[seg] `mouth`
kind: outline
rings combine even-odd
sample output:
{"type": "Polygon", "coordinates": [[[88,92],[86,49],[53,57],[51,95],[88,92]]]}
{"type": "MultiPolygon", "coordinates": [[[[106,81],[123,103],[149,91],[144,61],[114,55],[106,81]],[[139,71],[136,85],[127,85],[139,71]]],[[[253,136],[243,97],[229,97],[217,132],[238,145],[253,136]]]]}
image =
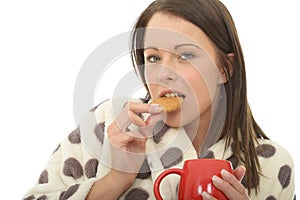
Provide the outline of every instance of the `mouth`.
{"type": "Polygon", "coordinates": [[[160,92],[159,98],[154,99],[151,103],[154,104],[158,104],[162,107],[164,112],[169,113],[170,113],[179,109],[180,109],[184,101],[185,95],[178,92],[173,91],[169,90],[164,90],[160,92]]]}
{"type": "Polygon", "coordinates": [[[162,91],[159,96],[160,97],[166,97],[170,98],[175,97],[180,97],[184,99],[186,97],[185,95],[178,92],[174,92],[169,90],[164,90],[166,91],[162,91]]]}

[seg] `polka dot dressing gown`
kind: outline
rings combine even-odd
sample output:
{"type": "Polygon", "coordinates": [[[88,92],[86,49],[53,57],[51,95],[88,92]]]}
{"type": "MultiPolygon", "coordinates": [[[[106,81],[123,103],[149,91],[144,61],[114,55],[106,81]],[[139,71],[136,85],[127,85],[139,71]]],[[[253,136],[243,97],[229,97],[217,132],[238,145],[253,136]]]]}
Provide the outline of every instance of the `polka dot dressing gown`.
{"type": "MultiPolygon", "coordinates": [[[[112,106],[112,101],[105,101],[90,111],[76,129],[68,135],[66,139],[60,143],[53,153],[45,168],[40,174],[35,186],[30,189],[24,196],[24,200],[64,200],[68,199],[73,200],[82,200],[86,198],[94,182],[108,173],[110,169],[106,161],[109,154],[105,147],[108,143],[106,135],[106,128],[113,120],[115,115],[112,106]]],[[[237,159],[230,148],[225,149],[225,141],[221,140],[212,146],[203,154],[198,156],[183,128],[171,128],[159,121],[153,131],[153,136],[147,140],[146,149],[146,157],[138,175],[136,179],[131,186],[119,199],[132,200],[138,200],[155,199],[153,192],[153,184],[158,175],[168,168],[182,168],[185,160],[207,157],[205,158],[212,158],[230,160],[234,168],[241,164],[237,162],[237,159]]],[[[282,147],[276,143],[270,140],[259,139],[256,149],[262,170],[258,195],[252,190],[250,198],[253,200],[289,200],[296,199],[294,192],[295,188],[294,181],[294,172],[293,161],[289,153],[282,147]]],[[[177,199],[177,190],[180,178],[176,175],[166,176],[166,180],[161,183],[161,193],[164,199],[177,199]]],[[[120,106],[125,103],[120,101],[120,106]]],[[[244,184],[246,190],[248,186],[244,184]]]]}

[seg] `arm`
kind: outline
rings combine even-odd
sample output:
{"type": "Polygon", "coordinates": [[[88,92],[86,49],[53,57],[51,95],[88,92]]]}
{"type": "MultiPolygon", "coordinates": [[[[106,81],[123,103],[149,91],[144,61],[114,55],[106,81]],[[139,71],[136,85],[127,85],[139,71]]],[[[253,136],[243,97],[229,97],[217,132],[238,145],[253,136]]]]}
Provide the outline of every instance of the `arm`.
{"type": "Polygon", "coordinates": [[[111,170],[108,174],[101,179],[95,182],[92,187],[86,199],[87,200],[91,200],[98,199],[102,198],[108,200],[113,200],[118,199],[118,197],[122,195],[123,191],[124,193],[134,180],[136,176],[135,174],[129,174],[121,172],[115,170],[111,170]]]}
{"type": "Polygon", "coordinates": [[[98,181],[95,182],[86,200],[98,199],[103,198],[108,200],[113,199],[118,199],[130,186],[134,181],[144,160],[145,144],[147,140],[146,134],[156,123],[160,119],[158,115],[153,115],[148,118],[145,123],[136,113],[141,113],[148,112],[146,113],[156,114],[161,112],[161,109],[157,109],[155,105],[129,102],[117,118],[107,129],[107,133],[110,144],[112,159],[112,163],[111,170],[108,174],[98,181]],[[131,131],[127,128],[132,123],[140,127],[140,131],[131,131]]]}
{"type": "MultiPolygon", "coordinates": [[[[142,164],[144,157],[138,162],[135,160],[128,161],[133,158],[130,156],[124,158],[128,152],[139,153],[144,152],[146,139],[141,133],[126,130],[129,124],[134,123],[145,127],[156,122],[150,118],[147,123],[136,117],[135,113],[151,112],[156,113],[161,111],[151,111],[152,105],[137,103],[131,103],[129,108],[125,108],[123,114],[125,113],[127,117],[119,115],[120,123],[117,120],[108,127],[108,138],[113,150],[112,153],[113,163],[112,170],[105,172],[97,172],[99,161],[90,155],[89,153],[81,143],[79,132],[72,132],[67,139],[62,142],[53,154],[42,173],[37,184],[26,194],[24,199],[41,199],[45,198],[50,199],[66,199],[70,197],[73,199],[94,199],[101,197],[107,199],[117,199],[133,182],[142,164]],[[136,171],[126,172],[120,172],[128,169],[132,170],[132,165],[136,171]],[[131,110],[129,117],[127,109],[131,110]],[[123,128],[120,128],[119,124],[122,123],[123,128]],[[120,171],[113,170],[114,168],[120,171]]],[[[91,123],[91,131],[95,124],[91,123]]]]}

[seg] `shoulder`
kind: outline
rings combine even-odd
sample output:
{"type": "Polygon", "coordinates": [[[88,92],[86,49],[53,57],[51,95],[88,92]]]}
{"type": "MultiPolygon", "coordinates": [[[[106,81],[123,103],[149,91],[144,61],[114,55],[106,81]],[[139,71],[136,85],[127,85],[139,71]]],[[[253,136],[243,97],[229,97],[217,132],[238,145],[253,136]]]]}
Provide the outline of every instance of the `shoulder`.
{"type": "Polygon", "coordinates": [[[293,165],[293,160],[290,153],[289,153],[287,149],[282,146],[278,143],[274,141],[265,139],[259,139],[258,142],[256,149],[257,154],[260,159],[269,160],[276,160],[276,163],[286,163],[292,165],[293,165]]]}
{"type": "Polygon", "coordinates": [[[256,148],[257,155],[260,163],[261,169],[261,192],[264,193],[269,193],[267,194],[273,193],[273,196],[282,196],[280,195],[288,196],[293,195],[294,185],[294,164],[293,159],[291,155],[287,150],[287,149],[282,146],[275,141],[263,139],[258,139],[259,144],[256,148]],[[268,185],[270,187],[265,187],[268,185]]]}

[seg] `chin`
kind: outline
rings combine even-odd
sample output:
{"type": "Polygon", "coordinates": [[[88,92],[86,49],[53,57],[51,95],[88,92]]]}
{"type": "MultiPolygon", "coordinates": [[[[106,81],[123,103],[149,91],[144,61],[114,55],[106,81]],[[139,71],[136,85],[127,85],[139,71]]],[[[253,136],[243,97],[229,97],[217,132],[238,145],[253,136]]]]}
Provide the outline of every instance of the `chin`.
{"type": "Polygon", "coordinates": [[[186,125],[187,124],[188,124],[181,113],[181,111],[176,111],[168,113],[167,112],[167,116],[166,119],[165,124],[173,128],[178,128],[186,125]]]}

